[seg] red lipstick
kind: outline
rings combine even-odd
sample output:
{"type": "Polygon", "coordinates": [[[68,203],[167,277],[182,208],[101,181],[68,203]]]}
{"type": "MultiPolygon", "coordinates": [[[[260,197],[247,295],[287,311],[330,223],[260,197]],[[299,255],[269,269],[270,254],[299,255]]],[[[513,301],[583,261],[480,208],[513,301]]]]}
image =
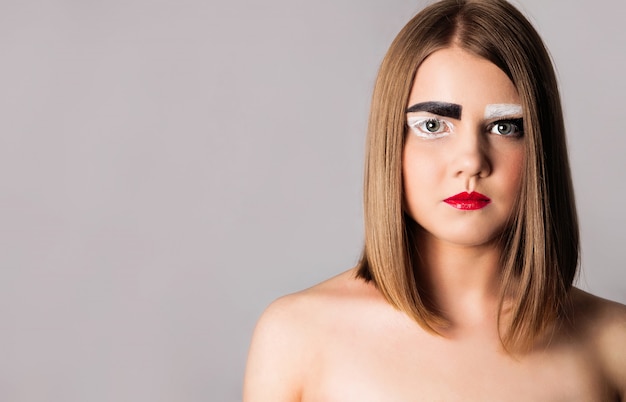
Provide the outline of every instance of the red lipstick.
{"type": "Polygon", "coordinates": [[[467,193],[468,192],[463,192],[444,200],[448,204],[457,209],[464,210],[475,210],[483,208],[491,202],[490,198],[484,195],[477,192],[467,193]]]}

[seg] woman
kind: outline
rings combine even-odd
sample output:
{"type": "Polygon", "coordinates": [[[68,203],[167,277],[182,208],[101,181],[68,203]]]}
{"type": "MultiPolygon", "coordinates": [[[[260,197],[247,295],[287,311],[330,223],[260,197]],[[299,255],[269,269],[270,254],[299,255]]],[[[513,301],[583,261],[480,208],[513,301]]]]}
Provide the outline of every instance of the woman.
{"type": "Polygon", "coordinates": [[[417,400],[510,401],[626,401],[626,307],[593,296],[573,287],[579,256],[578,229],[558,91],[551,61],[536,31],[515,8],[503,0],[445,0],[427,7],[406,25],[393,42],[381,66],[374,91],[369,126],[365,180],[365,247],[359,266],[310,289],[279,299],[266,310],[254,332],[244,387],[244,401],[412,401],[417,400]]]}

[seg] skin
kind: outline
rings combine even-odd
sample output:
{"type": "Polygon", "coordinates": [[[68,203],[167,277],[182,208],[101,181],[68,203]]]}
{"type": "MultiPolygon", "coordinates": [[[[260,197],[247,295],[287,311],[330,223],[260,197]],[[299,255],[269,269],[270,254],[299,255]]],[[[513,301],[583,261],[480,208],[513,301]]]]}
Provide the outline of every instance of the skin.
{"type": "Polygon", "coordinates": [[[278,299],[262,315],[253,337],[244,384],[244,402],[326,401],[626,401],[626,306],[596,297],[577,289],[571,291],[571,320],[556,323],[550,337],[542,340],[528,353],[513,356],[502,349],[496,325],[499,250],[494,240],[506,224],[517,194],[523,160],[523,137],[502,136],[485,117],[486,104],[519,104],[515,89],[504,73],[488,62],[457,48],[434,52],[419,68],[407,107],[423,101],[453,102],[462,106],[461,118],[442,117],[421,111],[409,113],[449,121],[455,129],[436,139],[424,138],[409,131],[403,155],[403,168],[407,211],[423,227],[419,240],[425,269],[418,274],[428,293],[453,325],[439,336],[427,332],[403,313],[390,306],[374,286],[355,278],[355,268],[304,291],[278,299]],[[480,191],[493,201],[483,209],[460,212],[442,201],[462,191],[480,191]]]}

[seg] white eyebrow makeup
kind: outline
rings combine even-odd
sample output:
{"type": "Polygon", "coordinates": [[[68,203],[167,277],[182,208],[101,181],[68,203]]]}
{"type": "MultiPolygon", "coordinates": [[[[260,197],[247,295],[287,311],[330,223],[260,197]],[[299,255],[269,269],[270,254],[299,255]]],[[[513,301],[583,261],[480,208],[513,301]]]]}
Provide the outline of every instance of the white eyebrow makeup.
{"type": "Polygon", "coordinates": [[[519,117],[522,113],[523,110],[521,105],[517,104],[488,104],[485,108],[484,120],[488,120],[495,119],[503,117],[519,117]]]}

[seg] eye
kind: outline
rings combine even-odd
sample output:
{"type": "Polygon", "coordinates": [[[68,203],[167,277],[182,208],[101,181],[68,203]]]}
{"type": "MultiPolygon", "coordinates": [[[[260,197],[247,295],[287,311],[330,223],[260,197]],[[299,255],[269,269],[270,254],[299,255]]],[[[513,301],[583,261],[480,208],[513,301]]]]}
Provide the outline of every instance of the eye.
{"type": "Polygon", "coordinates": [[[433,139],[442,137],[451,132],[453,127],[451,123],[432,117],[415,117],[408,119],[408,124],[409,126],[415,134],[423,138],[433,139]]]}
{"type": "Polygon", "coordinates": [[[522,136],[523,132],[523,118],[516,119],[502,120],[491,123],[488,127],[488,131],[493,134],[504,136],[514,137],[518,137],[522,136]]]}
{"type": "Polygon", "coordinates": [[[441,128],[441,122],[435,119],[429,119],[423,124],[425,129],[429,132],[434,133],[438,132],[441,128]]]}

